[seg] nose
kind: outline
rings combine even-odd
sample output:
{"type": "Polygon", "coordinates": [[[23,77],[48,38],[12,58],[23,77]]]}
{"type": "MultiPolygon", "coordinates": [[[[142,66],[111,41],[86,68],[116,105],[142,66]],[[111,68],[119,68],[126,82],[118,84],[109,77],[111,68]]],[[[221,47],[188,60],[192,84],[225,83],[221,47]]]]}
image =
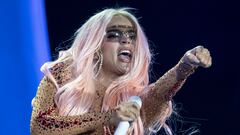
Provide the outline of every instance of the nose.
{"type": "Polygon", "coordinates": [[[123,44],[130,44],[131,43],[131,39],[125,36],[122,36],[120,40],[120,43],[123,44]]]}

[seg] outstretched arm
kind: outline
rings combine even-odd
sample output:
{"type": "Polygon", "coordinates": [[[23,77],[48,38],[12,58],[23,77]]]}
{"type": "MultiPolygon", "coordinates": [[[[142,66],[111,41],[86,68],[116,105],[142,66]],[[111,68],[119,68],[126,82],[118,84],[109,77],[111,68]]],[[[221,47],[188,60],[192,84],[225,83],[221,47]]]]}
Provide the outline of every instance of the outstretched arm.
{"type": "Polygon", "coordinates": [[[176,93],[181,87],[184,83],[189,75],[193,73],[195,69],[199,66],[205,67],[206,68],[211,66],[211,57],[209,51],[201,46],[197,46],[191,50],[187,51],[178,64],[171,69],[160,78],[153,84],[151,84],[147,90],[143,93],[142,93],[141,97],[143,101],[143,106],[141,112],[144,124],[144,127],[148,127],[153,124],[156,120],[162,119],[164,120],[167,115],[167,111],[169,108],[169,102],[176,93]]]}
{"type": "Polygon", "coordinates": [[[46,77],[44,77],[39,85],[37,94],[33,102],[33,108],[31,122],[31,134],[35,135],[45,135],[50,134],[52,135],[57,134],[66,135],[73,134],[88,133],[92,131],[96,128],[100,126],[108,124],[109,120],[110,120],[111,112],[103,113],[87,113],[82,115],[74,116],[61,116],[58,114],[58,110],[54,102],[54,98],[56,91],[56,89],[54,85],[50,79],[46,77]]]}

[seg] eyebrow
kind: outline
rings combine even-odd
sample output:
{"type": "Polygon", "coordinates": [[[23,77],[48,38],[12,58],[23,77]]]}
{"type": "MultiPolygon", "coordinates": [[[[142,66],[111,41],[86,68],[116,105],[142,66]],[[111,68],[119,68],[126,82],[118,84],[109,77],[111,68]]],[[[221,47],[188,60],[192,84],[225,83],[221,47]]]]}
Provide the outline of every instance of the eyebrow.
{"type": "Polygon", "coordinates": [[[123,28],[134,29],[132,26],[126,25],[114,25],[107,28],[108,29],[119,28],[123,28]]]}
{"type": "MultiPolygon", "coordinates": [[[[110,29],[106,31],[107,33],[110,32],[122,32],[124,32],[123,31],[116,29],[110,29]]],[[[136,32],[132,29],[131,29],[124,31],[125,32],[132,33],[136,34],[136,32]]]]}

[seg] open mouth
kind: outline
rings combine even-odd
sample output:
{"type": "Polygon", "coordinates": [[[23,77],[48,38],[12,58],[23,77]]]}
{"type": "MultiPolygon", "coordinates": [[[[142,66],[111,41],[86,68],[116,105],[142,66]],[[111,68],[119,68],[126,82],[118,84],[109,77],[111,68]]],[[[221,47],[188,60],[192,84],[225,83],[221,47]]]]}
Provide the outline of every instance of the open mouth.
{"type": "Polygon", "coordinates": [[[132,56],[132,52],[129,50],[125,50],[127,49],[123,50],[120,50],[118,54],[118,57],[120,61],[128,63],[131,62],[132,56]]]}

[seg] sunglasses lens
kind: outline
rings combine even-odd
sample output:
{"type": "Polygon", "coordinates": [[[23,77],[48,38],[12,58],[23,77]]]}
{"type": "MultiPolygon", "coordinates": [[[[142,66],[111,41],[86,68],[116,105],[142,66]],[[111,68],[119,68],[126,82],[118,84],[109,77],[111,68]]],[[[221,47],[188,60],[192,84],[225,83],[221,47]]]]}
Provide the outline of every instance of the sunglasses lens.
{"type": "Polygon", "coordinates": [[[107,32],[106,37],[109,41],[118,41],[119,38],[120,40],[121,34],[120,33],[115,31],[116,32],[112,31],[111,32],[107,32]]]}
{"type": "Polygon", "coordinates": [[[124,32],[126,31],[115,30],[111,30],[106,33],[106,37],[107,41],[114,42],[120,42],[123,38],[127,38],[131,40],[131,44],[133,41],[134,43],[136,39],[136,35],[135,32],[131,31],[128,31],[124,32]]]}

